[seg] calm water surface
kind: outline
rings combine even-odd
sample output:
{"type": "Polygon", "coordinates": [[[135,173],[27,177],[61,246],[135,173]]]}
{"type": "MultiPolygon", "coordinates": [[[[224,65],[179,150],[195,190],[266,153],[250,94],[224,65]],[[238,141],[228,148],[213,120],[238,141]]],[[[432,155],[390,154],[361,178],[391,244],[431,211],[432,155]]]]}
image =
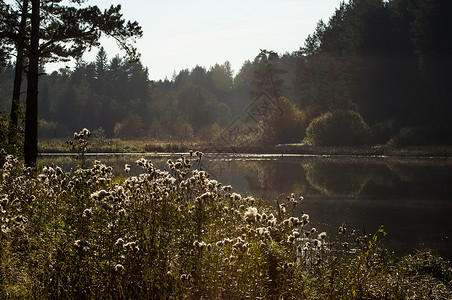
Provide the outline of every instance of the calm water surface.
{"type": "MultiPolygon", "coordinates": [[[[284,195],[292,193],[305,196],[296,214],[303,212],[310,214],[311,224],[319,230],[328,232],[334,235],[341,224],[345,223],[348,229],[355,229],[373,234],[381,225],[388,234],[384,240],[385,246],[399,254],[412,253],[417,249],[431,248],[436,250],[447,259],[452,259],[452,159],[385,158],[283,155],[228,155],[206,154],[203,158],[201,167],[209,172],[211,176],[226,185],[230,184],[243,195],[254,195],[276,204],[277,196],[284,200],[284,195]]],[[[113,155],[104,155],[88,156],[88,166],[95,158],[112,167],[121,175],[125,162],[133,165],[134,161],[142,157],[151,159],[156,167],[164,169],[167,158],[176,158],[181,155],[167,154],[145,154],[113,155]]],[[[43,163],[54,163],[68,170],[75,167],[74,158],[67,156],[42,156],[43,163]]],[[[138,174],[142,170],[132,165],[132,174],[138,174]]]]}

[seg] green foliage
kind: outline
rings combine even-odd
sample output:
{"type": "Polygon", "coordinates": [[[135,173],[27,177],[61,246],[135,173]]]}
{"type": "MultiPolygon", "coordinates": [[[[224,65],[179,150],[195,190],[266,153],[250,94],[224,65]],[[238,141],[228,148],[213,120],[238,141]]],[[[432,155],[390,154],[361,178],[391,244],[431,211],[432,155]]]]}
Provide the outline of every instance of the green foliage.
{"type": "MultiPolygon", "coordinates": [[[[0,110],[0,150],[4,151],[8,154],[14,155],[17,157],[23,157],[22,151],[23,147],[23,127],[18,127],[12,126],[9,116],[4,111],[0,110]]],[[[20,106],[19,109],[19,116],[22,121],[23,117],[22,111],[20,106]]],[[[3,159],[3,153],[0,157],[0,163],[2,163],[3,159]]]]}
{"type": "Polygon", "coordinates": [[[231,68],[231,63],[227,62],[222,65],[216,64],[207,72],[206,77],[210,78],[211,84],[211,90],[215,91],[216,95],[221,97],[222,93],[230,92],[232,87],[232,76],[233,72],[231,68]]]}
{"type": "MultiPolygon", "coordinates": [[[[17,1],[14,7],[4,7],[3,1],[0,16],[2,34],[0,38],[7,46],[15,46],[17,53],[17,63],[15,67],[17,76],[14,81],[14,93],[11,114],[12,124],[16,126],[17,120],[15,101],[19,98],[24,55],[28,59],[27,70],[27,85],[26,114],[24,146],[24,153],[26,164],[34,167],[37,159],[38,127],[38,83],[40,62],[53,62],[81,57],[85,50],[98,45],[102,34],[115,38],[119,46],[126,51],[130,58],[137,59],[136,49],[132,44],[134,38],[142,36],[142,31],[137,22],[124,21],[120,12],[121,6],[112,6],[103,12],[96,6],[80,7],[82,1],[72,1],[79,6],[63,5],[58,1],[31,1],[31,15],[27,10],[28,1],[17,1]],[[10,15],[4,18],[5,12],[10,15]],[[26,25],[29,18],[29,26],[26,25]],[[20,26],[16,25],[20,22],[20,26]]],[[[0,50],[0,56],[3,56],[4,46],[0,50]]]]}
{"type": "Polygon", "coordinates": [[[328,112],[310,122],[306,132],[306,141],[308,144],[320,146],[359,146],[364,145],[368,142],[370,133],[371,132],[369,128],[362,118],[359,113],[352,111],[336,111],[332,112],[328,112]]]}
{"type": "Polygon", "coordinates": [[[279,97],[275,104],[276,108],[271,111],[269,116],[263,121],[261,128],[261,135],[258,137],[261,142],[273,144],[293,143],[301,141],[305,135],[307,124],[306,117],[303,111],[299,110],[290,100],[284,97],[279,97]]]}
{"type": "Polygon", "coordinates": [[[78,7],[61,5],[53,2],[48,3],[44,1],[41,7],[44,16],[42,34],[41,38],[42,44],[40,51],[47,59],[54,61],[62,58],[75,57],[80,57],[84,50],[93,46],[98,46],[100,37],[103,34],[114,37],[117,41],[119,46],[127,51],[128,55],[136,58],[136,50],[133,44],[133,39],[142,36],[142,31],[137,22],[126,21],[122,18],[121,5],[112,6],[108,9],[102,11],[96,6],[78,7]]]}
{"type": "Polygon", "coordinates": [[[58,133],[64,136],[68,136],[69,135],[69,131],[67,129],[55,122],[44,120],[46,119],[40,119],[38,123],[38,134],[39,138],[55,138],[58,130],[58,133]]]}
{"type": "Polygon", "coordinates": [[[116,124],[114,128],[114,133],[115,137],[120,138],[125,140],[132,139],[138,139],[143,137],[144,131],[144,126],[140,116],[137,114],[131,113],[121,122],[116,124]]]}
{"type": "Polygon", "coordinates": [[[177,95],[178,107],[180,118],[189,123],[195,133],[204,126],[211,125],[217,122],[225,125],[226,119],[229,114],[229,107],[223,103],[219,103],[218,98],[212,93],[207,90],[208,89],[196,85],[186,84],[177,95]]]}
{"type": "MultiPolygon", "coordinates": [[[[451,50],[450,40],[443,37],[450,36],[451,26],[447,17],[450,6],[449,2],[436,0],[418,1],[394,0],[390,1],[372,0],[342,2],[327,23],[320,21],[314,33],[307,38],[304,46],[299,54],[293,84],[293,93],[298,105],[306,111],[309,117],[316,117],[328,111],[339,109],[354,110],[358,109],[367,122],[375,124],[394,120],[404,127],[428,127],[434,124],[445,129],[450,127],[450,119],[447,115],[450,110],[450,92],[445,81],[451,64],[450,56],[444,54],[451,50]],[[435,98],[430,98],[434,90],[435,98]]],[[[385,143],[388,139],[388,135],[377,137],[377,143],[385,143]]],[[[440,138],[435,139],[439,144],[450,143],[450,139],[440,138]]]]}
{"type": "Polygon", "coordinates": [[[220,136],[222,133],[221,127],[216,123],[212,123],[214,124],[204,126],[204,127],[199,130],[197,135],[198,135],[199,138],[204,141],[210,141],[217,140],[220,136]]]}
{"type": "Polygon", "coordinates": [[[452,44],[451,40],[443,37],[450,36],[452,32],[452,26],[447,21],[452,5],[449,1],[431,0],[417,0],[412,7],[413,18],[412,31],[414,36],[413,40],[416,54],[419,60],[419,67],[428,72],[438,71],[442,72],[451,66],[452,61],[447,54],[452,48],[452,44]]]}
{"type": "MultiPolygon", "coordinates": [[[[450,52],[452,48],[450,40],[451,24],[448,17],[451,5],[448,1],[430,0],[421,1],[399,0],[358,0],[341,3],[329,20],[319,21],[315,30],[306,40],[304,46],[298,51],[281,55],[269,50],[263,50],[252,60],[246,60],[234,78],[230,63],[216,64],[209,68],[198,66],[175,73],[171,80],[149,81],[147,69],[137,60],[133,62],[116,56],[109,61],[104,49],[100,49],[95,62],[78,61],[74,70],[65,69],[40,78],[40,118],[57,124],[56,137],[62,137],[68,133],[58,128],[66,128],[71,132],[85,126],[92,128],[103,127],[107,137],[113,137],[115,125],[124,123],[130,113],[139,115],[143,128],[140,135],[160,139],[179,138],[181,118],[192,128],[194,138],[208,139],[216,134],[207,134],[206,129],[217,124],[223,129],[236,117],[242,115],[255,96],[264,91],[274,98],[287,97],[310,121],[330,111],[351,110],[358,111],[368,124],[377,124],[372,127],[374,140],[369,142],[383,145],[403,127],[419,128],[428,144],[451,144],[451,125],[449,114],[451,107],[448,72],[451,68],[450,52]]],[[[95,6],[70,8],[60,3],[44,1],[42,9],[45,13],[40,49],[43,61],[78,57],[86,47],[97,46],[100,34],[117,35],[121,46],[126,46],[134,55],[133,38],[142,36],[138,24],[123,22],[119,6],[114,6],[102,12],[95,6]],[[57,43],[58,39],[63,39],[68,43],[57,43]]],[[[13,47],[20,16],[19,4],[6,5],[4,1],[0,13],[0,63],[13,47]]],[[[270,141],[283,142],[302,138],[299,123],[284,119],[273,128],[266,128],[270,141]]],[[[10,97],[7,87],[12,84],[12,65],[6,65],[0,77],[0,109],[9,109],[10,97]]]]}
{"type": "Polygon", "coordinates": [[[441,143],[448,144],[448,138],[451,133],[449,128],[437,127],[404,127],[388,141],[388,145],[397,147],[416,146],[420,146],[437,145],[437,143],[441,143]]]}
{"type": "Polygon", "coordinates": [[[388,141],[388,144],[394,146],[402,146],[417,145],[421,142],[421,138],[419,134],[419,129],[404,127],[405,128],[401,128],[399,132],[392,138],[388,141]]]}
{"type": "Polygon", "coordinates": [[[386,120],[388,121],[381,122],[373,125],[371,128],[372,129],[373,143],[379,145],[386,144],[399,130],[399,126],[396,121],[392,120],[386,120]]]}
{"type": "MultiPolygon", "coordinates": [[[[330,299],[396,299],[419,298],[425,299],[446,298],[450,297],[450,283],[445,284],[450,275],[452,270],[449,264],[427,249],[413,256],[409,255],[399,259],[386,251],[381,245],[382,239],[386,234],[381,227],[374,235],[357,236],[355,240],[360,246],[356,252],[352,251],[336,257],[330,262],[329,269],[317,283],[323,284],[322,297],[330,299]],[[428,270],[424,274],[423,270],[428,270]]],[[[340,234],[336,242],[336,247],[342,247],[349,248],[352,244],[346,243],[340,234]]]]}
{"type": "Polygon", "coordinates": [[[187,121],[181,120],[179,120],[174,124],[173,129],[174,133],[176,137],[177,138],[181,140],[189,140],[193,139],[194,135],[193,132],[193,128],[187,121]]]}
{"type": "Polygon", "coordinates": [[[283,74],[287,72],[279,67],[278,64],[279,57],[277,53],[273,51],[265,50],[261,50],[259,54],[255,59],[255,64],[257,68],[255,69],[254,74],[253,85],[255,89],[252,93],[253,96],[256,96],[264,92],[272,97],[276,98],[276,99],[283,95],[284,84],[284,80],[279,77],[283,74]]]}
{"type": "Polygon", "coordinates": [[[156,169],[151,162],[143,158],[135,162],[144,170],[139,176],[127,176],[130,166],[126,164],[121,177],[114,177],[114,169],[96,160],[92,167],[65,173],[57,166],[45,166],[35,176],[12,156],[7,156],[0,175],[0,298],[16,298],[163,299],[242,299],[247,298],[348,299],[407,298],[413,296],[450,299],[452,291],[450,284],[452,271],[449,264],[431,252],[426,251],[399,259],[395,258],[381,247],[382,229],[370,236],[347,230],[345,225],[340,226],[337,238],[309,227],[309,217],[306,213],[296,218],[284,212],[286,208],[290,211],[299,204],[293,193],[276,207],[250,196],[244,197],[209,177],[207,173],[192,167],[201,164],[202,154],[198,151],[192,161],[184,157],[166,163],[168,171],[156,169]]]}
{"type": "Polygon", "coordinates": [[[0,72],[6,64],[11,52],[12,52],[12,48],[9,40],[7,35],[4,33],[11,29],[8,25],[8,22],[11,17],[11,10],[10,12],[11,7],[4,2],[4,0],[0,0],[0,33],[1,31],[0,38],[0,72]]]}
{"type": "MultiPolygon", "coordinates": [[[[89,63],[79,60],[74,70],[64,69],[40,78],[40,120],[45,119],[48,123],[42,123],[40,131],[41,137],[68,138],[70,133],[84,126],[95,128],[102,127],[107,137],[136,138],[150,137],[160,139],[179,138],[179,120],[187,121],[194,133],[182,136],[201,138],[208,138],[218,135],[217,125],[222,128],[229,123],[231,111],[230,105],[232,78],[228,64],[218,65],[208,71],[200,67],[195,68],[192,72],[188,72],[177,88],[174,82],[149,82],[147,70],[138,62],[132,63],[117,56],[109,61],[104,50],[99,50],[96,61],[89,63]],[[217,87],[212,82],[212,76],[217,77],[217,87]],[[215,128],[215,132],[207,133],[206,128],[215,128]],[[54,131],[50,126],[55,126],[54,131]],[[218,89],[222,84],[223,88],[218,89]]],[[[13,70],[10,66],[0,77],[0,86],[7,86],[11,84],[13,70]]],[[[9,107],[9,93],[0,93],[0,107],[9,107]]]]}
{"type": "Polygon", "coordinates": [[[6,155],[6,151],[5,149],[8,145],[7,140],[8,142],[9,122],[9,121],[7,117],[3,112],[1,112],[0,117],[0,150],[2,150],[2,154],[0,156],[0,163],[4,162],[4,156],[6,155]]]}
{"type": "Polygon", "coordinates": [[[89,144],[90,146],[89,137],[91,136],[91,132],[88,129],[84,128],[84,129],[79,132],[80,133],[75,132],[73,136],[73,139],[65,142],[74,150],[78,153],[77,159],[81,160],[80,161],[80,165],[78,165],[82,168],[85,168],[86,164],[86,159],[85,155],[87,152],[89,144]]]}
{"type": "Polygon", "coordinates": [[[103,145],[107,143],[106,135],[105,132],[102,127],[99,127],[91,132],[91,138],[93,146],[97,147],[101,147],[103,145]]]}
{"type": "Polygon", "coordinates": [[[279,283],[285,282],[280,264],[293,259],[284,246],[287,234],[297,227],[295,218],[280,223],[275,217],[276,211],[270,207],[262,206],[260,211],[253,207],[257,200],[231,192],[229,187],[221,189],[219,183],[210,179],[204,171],[189,170],[191,162],[184,158],[168,163],[169,172],[155,169],[150,161],[142,159],[136,163],[146,170],[140,177],[117,179],[112,178],[113,170],[97,161],[91,169],[79,169],[71,174],[63,174],[59,168],[45,167],[36,180],[25,173],[18,161],[10,156],[2,172],[1,191],[3,199],[9,199],[14,192],[19,197],[31,197],[29,201],[20,201],[21,209],[17,212],[9,201],[2,202],[2,208],[8,215],[9,220],[2,219],[2,255],[12,255],[1,261],[1,270],[18,276],[6,277],[1,289],[15,296],[36,297],[102,298],[107,295],[116,298],[169,297],[210,298],[267,294],[269,288],[276,294],[284,292],[279,283]],[[17,256],[27,256],[27,262],[37,266],[26,271],[17,256]],[[6,194],[8,188],[15,187],[15,174],[27,183],[6,194]],[[274,265],[268,267],[265,256],[275,257],[274,265]],[[268,223],[274,226],[273,230],[256,230],[268,223]],[[268,285],[267,275],[278,285],[268,285]]]}

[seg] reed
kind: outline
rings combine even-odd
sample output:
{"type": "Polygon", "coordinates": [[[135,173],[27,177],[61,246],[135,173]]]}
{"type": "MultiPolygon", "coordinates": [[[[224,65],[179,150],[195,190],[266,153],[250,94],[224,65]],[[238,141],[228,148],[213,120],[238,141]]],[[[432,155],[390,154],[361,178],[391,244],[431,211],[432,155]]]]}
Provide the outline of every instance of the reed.
{"type": "Polygon", "coordinates": [[[57,166],[44,166],[37,173],[26,167],[15,157],[2,153],[5,162],[0,171],[0,298],[135,299],[337,299],[367,299],[398,298],[447,299],[452,297],[452,272],[450,264],[431,251],[422,251],[413,255],[397,258],[379,245],[385,233],[382,228],[370,236],[348,229],[344,223],[335,233],[323,232],[311,227],[309,214],[290,215],[296,205],[303,205],[303,197],[291,194],[276,205],[236,193],[232,186],[224,186],[199,169],[203,154],[197,151],[190,156],[168,161],[165,170],[155,168],[152,162],[143,158],[134,162],[144,170],[139,176],[127,176],[130,165],[124,166],[124,175],[114,176],[114,169],[96,160],[92,166],[80,167],[70,173],[65,173],[57,166]]]}

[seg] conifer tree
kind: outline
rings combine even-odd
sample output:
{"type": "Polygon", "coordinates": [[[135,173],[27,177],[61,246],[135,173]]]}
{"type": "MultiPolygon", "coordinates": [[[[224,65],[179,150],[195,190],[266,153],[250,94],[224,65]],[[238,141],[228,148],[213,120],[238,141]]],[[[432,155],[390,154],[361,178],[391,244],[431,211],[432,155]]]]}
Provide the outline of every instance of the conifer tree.
{"type": "MultiPolygon", "coordinates": [[[[31,6],[32,10],[30,20],[29,31],[21,32],[12,25],[18,20],[9,20],[7,24],[9,31],[5,35],[10,43],[15,43],[19,54],[19,41],[24,41],[24,55],[28,57],[27,82],[28,80],[26,107],[25,143],[24,148],[26,165],[35,166],[37,155],[37,110],[39,65],[48,62],[62,61],[81,57],[85,50],[100,45],[99,40],[102,35],[113,37],[121,48],[125,49],[130,59],[136,59],[138,54],[133,44],[135,38],[142,36],[142,31],[137,22],[126,22],[122,17],[120,5],[112,6],[102,12],[97,6],[80,6],[85,1],[79,0],[70,0],[70,5],[65,5],[62,0],[31,0],[31,6]]],[[[23,10],[27,1],[24,1],[23,10]]],[[[17,14],[24,17],[26,14],[17,14]]]]}

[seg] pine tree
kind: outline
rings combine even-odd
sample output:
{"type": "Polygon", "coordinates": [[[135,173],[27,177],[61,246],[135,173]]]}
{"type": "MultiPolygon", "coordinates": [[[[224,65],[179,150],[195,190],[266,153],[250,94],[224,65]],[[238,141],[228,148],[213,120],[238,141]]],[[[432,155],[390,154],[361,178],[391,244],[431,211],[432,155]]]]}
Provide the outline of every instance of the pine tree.
{"type": "MultiPolygon", "coordinates": [[[[7,24],[9,31],[3,34],[10,44],[14,42],[19,53],[20,41],[24,41],[24,52],[29,61],[27,73],[28,86],[27,90],[25,132],[25,143],[24,148],[26,165],[35,166],[37,155],[37,111],[39,64],[81,57],[85,50],[95,46],[99,46],[99,39],[103,34],[114,38],[120,47],[126,50],[129,58],[134,59],[138,57],[137,51],[133,44],[135,38],[142,35],[141,27],[135,22],[126,22],[122,17],[120,5],[110,7],[103,12],[96,6],[81,7],[82,0],[71,0],[69,5],[63,5],[60,0],[31,0],[32,11],[30,21],[29,31],[22,32],[13,26],[15,20],[10,18],[7,24]]],[[[28,1],[23,1],[22,10],[28,1]]],[[[23,16],[25,14],[17,14],[23,16]]]]}

